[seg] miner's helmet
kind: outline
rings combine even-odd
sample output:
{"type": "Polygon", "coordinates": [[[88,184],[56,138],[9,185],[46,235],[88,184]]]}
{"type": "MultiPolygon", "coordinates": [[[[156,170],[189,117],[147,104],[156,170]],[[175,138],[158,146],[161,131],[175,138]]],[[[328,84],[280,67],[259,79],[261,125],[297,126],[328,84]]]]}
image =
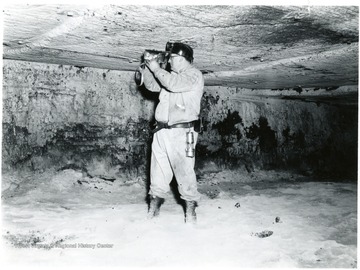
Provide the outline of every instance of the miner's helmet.
{"type": "Polygon", "coordinates": [[[188,61],[191,63],[193,62],[193,49],[188,45],[183,43],[173,42],[175,43],[169,42],[167,42],[165,51],[182,56],[188,61]]]}

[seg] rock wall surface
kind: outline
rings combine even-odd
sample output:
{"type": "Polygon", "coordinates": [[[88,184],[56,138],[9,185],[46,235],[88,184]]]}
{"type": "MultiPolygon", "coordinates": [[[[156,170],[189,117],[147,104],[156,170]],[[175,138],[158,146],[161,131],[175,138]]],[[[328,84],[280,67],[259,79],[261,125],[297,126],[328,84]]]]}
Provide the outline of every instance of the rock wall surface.
{"type": "Polygon", "coordinates": [[[67,166],[74,164],[83,168],[103,167],[105,172],[111,170],[115,172],[122,168],[134,167],[140,169],[146,165],[143,161],[146,156],[147,144],[149,140],[149,122],[152,116],[154,102],[145,99],[135,87],[133,80],[133,72],[122,72],[70,66],[63,66],[11,61],[5,61],[4,66],[3,99],[3,163],[11,166],[25,164],[34,169],[45,169],[50,166],[67,166]]]}
{"type": "MultiPolygon", "coordinates": [[[[305,174],[340,177],[356,177],[357,159],[357,103],[346,103],[338,102],[327,89],[308,89],[303,93],[276,95],[270,90],[263,95],[251,90],[220,87],[208,87],[203,102],[203,112],[205,120],[205,131],[200,138],[198,149],[203,155],[211,160],[234,166],[243,166],[250,172],[257,168],[270,169],[274,168],[293,169],[305,174]],[[312,100],[312,95],[319,90],[316,98],[312,100]]],[[[336,89],[337,93],[344,92],[344,100],[347,92],[353,93],[354,87],[350,86],[336,89]]],[[[352,100],[356,100],[356,92],[353,96],[352,100]]]]}
{"type": "MultiPolygon", "coordinates": [[[[143,89],[138,89],[133,80],[133,72],[112,71],[108,70],[5,60],[3,71],[3,141],[2,154],[3,168],[26,167],[36,170],[44,170],[48,168],[81,168],[90,175],[113,179],[123,175],[144,178],[148,175],[149,157],[151,142],[150,124],[153,120],[153,113],[157,96],[143,89]]],[[[357,88],[352,86],[333,89],[299,89],[290,93],[285,90],[262,90],[260,95],[257,91],[248,89],[224,87],[206,87],[203,102],[204,132],[200,137],[197,149],[197,169],[211,162],[224,167],[241,166],[250,172],[258,168],[265,169],[294,169],[308,174],[356,176],[357,156],[357,104],[356,100],[357,88]],[[333,93],[343,99],[348,95],[353,102],[334,102],[333,93]]]]}

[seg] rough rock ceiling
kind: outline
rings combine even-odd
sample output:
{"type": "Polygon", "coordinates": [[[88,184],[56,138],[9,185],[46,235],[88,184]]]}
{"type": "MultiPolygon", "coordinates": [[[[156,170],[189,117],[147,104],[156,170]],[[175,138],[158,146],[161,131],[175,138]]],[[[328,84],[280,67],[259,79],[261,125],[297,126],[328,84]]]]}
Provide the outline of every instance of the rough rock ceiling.
{"type": "Polygon", "coordinates": [[[276,89],[301,87],[329,87],[358,84],[358,23],[359,8],[355,6],[338,6],[334,7],[316,6],[307,7],[303,6],[118,6],[114,5],[100,6],[29,5],[6,6],[3,10],[4,21],[3,58],[20,60],[121,70],[135,70],[139,64],[140,57],[144,49],[163,50],[168,40],[186,42],[193,46],[196,66],[203,71],[207,85],[219,85],[240,87],[254,89],[276,89]]]}

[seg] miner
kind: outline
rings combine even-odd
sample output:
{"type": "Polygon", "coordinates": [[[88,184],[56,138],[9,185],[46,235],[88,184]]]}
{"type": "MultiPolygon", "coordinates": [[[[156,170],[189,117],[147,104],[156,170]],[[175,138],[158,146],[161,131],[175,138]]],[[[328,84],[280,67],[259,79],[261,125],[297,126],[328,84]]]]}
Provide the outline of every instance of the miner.
{"type": "Polygon", "coordinates": [[[196,221],[196,214],[195,209],[200,198],[200,195],[197,189],[197,183],[194,169],[195,159],[194,152],[200,128],[199,119],[201,99],[204,91],[204,80],[201,72],[193,66],[193,50],[189,45],[182,43],[168,43],[167,46],[169,58],[168,62],[170,66],[170,71],[160,67],[159,63],[154,59],[146,62],[146,67],[143,72],[143,79],[145,87],[149,90],[155,92],[159,92],[159,102],[155,111],[156,126],[154,130],[152,146],[150,176],[150,192],[149,190],[150,204],[148,217],[153,218],[159,214],[160,207],[164,200],[165,195],[170,189],[169,185],[174,175],[177,182],[179,192],[185,203],[185,222],[194,224],[196,221]]]}

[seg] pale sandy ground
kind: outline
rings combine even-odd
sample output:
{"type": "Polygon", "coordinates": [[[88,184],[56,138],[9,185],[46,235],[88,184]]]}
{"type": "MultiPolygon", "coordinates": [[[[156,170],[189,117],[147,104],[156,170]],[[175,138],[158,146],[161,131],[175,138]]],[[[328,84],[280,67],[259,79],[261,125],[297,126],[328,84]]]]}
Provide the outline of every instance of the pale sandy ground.
{"type": "Polygon", "coordinates": [[[357,185],[353,182],[334,183],[325,181],[317,182],[286,173],[272,172],[256,172],[252,174],[229,170],[202,172],[199,188],[204,195],[197,210],[199,223],[195,226],[184,224],[182,208],[170,193],[162,207],[160,217],[152,221],[146,219],[147,205],[145,201],[146,187],[141,180],[130,182],[125,180],[105,181],[99,178],[89,178],[82,172],[69,169],[58,172],[51,171],[40,174],[8,173],[3,175],[2,218],[2,262],[8,270],[12,267],[25,267],[31,269],[73,268],[77,269],[135,267],[195,268],[212,267],[221,268],[270,267],[357,268],[357,185]]]}

